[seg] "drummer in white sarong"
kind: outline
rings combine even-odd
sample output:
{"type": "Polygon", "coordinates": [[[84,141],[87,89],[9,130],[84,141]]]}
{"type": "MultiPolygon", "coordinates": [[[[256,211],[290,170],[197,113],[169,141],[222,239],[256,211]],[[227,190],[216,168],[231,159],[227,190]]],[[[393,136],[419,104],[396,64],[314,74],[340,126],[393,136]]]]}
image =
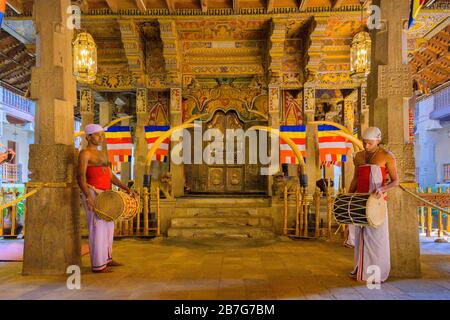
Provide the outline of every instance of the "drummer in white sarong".
{"type": "MultiPolygon", "coordinates": [[[[363,134],[363,140],[364,150],[357,153],[354,158],[355,170],[355,174],[349,189],[349,193],[372,193],[376,194],[377,198],[384,197],[386,200],[386,191],[395,188],[399,182],[397,175],[396,162],[394,155],[390,152],[379,147],[381,140],[381,130],[375,127],[369,127],[363,134]],[[386,178],[389,174],[390,182],[386,185],[386,178]]],[[[354,231],[355,246],[354,249],[354,270],[349,275],[359,281],[366,281],[373,273],[374,268],[379,268],[380,274],[380,282],[386,281],[389,275],[390,269],[390,253],[388,223],[388,216],[386,211],[386,217],[382,225],[376,228],[368,226],[363,227],[355,226],[354,231]]]]}
{"type": "Polygon", "coordinates": [[[100,125],[94,124],[88,124],[85,128],[86,139],[88,143],[87,147],[80,152],[78,159],[78,181],[82,194],[82,201],[86,212],[86,216],[89,233],[89,247],[92,271],[98,273],[111,272],[112,270],[108,267],[119,266],[122,264],[112,259],[112,250],[114,231],[114,222],[110,221],[105,221],[97,217],[94,211],[96,193],[111,189],[111,183],[129,193],[130,189],[122,183],[112,172],[109,166],[107,158],[103,153],[98,150],[102,143],[103,139],[103,129],[100,125]]]}

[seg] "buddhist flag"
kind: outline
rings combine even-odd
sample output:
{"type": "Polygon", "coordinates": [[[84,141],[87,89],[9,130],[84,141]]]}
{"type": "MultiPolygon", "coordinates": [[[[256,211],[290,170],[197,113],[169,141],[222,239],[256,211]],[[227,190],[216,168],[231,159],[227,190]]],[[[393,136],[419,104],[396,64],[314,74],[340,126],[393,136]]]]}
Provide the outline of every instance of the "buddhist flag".
{"type": "Polygon", "coordinates": [[[346,162],[346,156],[348,152],[352,147],[352,143],[345,138],[338,135],[334,132],[342,130],[331,125],[318,125],[318,134],[319,150],[320,160],[321,164],[326,166],[335,165],[340,166],[342,162],[346,162]]]}
{"type": "Polygon", "coordinates": [[[412,26],[419,12],[423,6],[427,1],[428,0],[411,0],[410,16],[409,18],[408,29],[412,26]]]}
{"type": "MultiPolygon", "coordinates": [[[[299,149],[304,159],[306,159],[306,126],[280,126],[280,132],[285,133],[288,137],[292,139],[299,149]]],[[[280,138],[280,162],[283,164],[298,164],[299,162],[294,152],[287,142],[280,138]]]]}
{"type": "MultiPolygon", "coordinates": [[[[170,129],[170,126],[145,126],[145,132],[148,149],[149,150],[151,149],[154,143],[162,134],[170,129]]],[[[152,159],[157,161],[164,162],[168,162],[169,146],[170,138],[166,138],[158,147],[152,159]]]]}
{"type": "Polygon", "coordinates": [[[114,164],[121,162],[132,162],[132,150],[133,146],[131,134],[129,126],[110,126],[105,133],[109,161],[114,164]]]}
{"type": "Polygon", "coordinates": [[[4,15],[6,14],[6,0],[0,0],[0,28],[1,28],[4,15]]]}

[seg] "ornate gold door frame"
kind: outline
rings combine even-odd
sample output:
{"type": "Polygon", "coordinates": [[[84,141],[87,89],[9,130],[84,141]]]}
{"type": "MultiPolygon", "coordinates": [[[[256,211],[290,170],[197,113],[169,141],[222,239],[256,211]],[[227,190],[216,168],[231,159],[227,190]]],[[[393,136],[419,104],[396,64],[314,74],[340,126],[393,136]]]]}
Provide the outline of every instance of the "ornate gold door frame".
{"type": "MultiPolygon", "coordinates": [[[[223,159],[223,164],[199,164],[185,165],[186,183],[189,188],[190,193],[215,193],[219,194],[234,193],[266,193],[267,187],[267,177],[260,175],[260,164],[248,164],[249,145],[245,145],[245,141],[237,140],[234,144],[234,163],[236,163],[239,156],[238,151],[245,146],[246,160],[244,164],[226,164],[225,154],[220,155],[223,159]]],[[[223,140],[218,141],[226,147],[226,129],[241,129],[245,131],[250,126],[243,123],[234,111],[229,111],[226,113],[222,111],[216,111],[211,120],[203,125],[204,132],[209,129],[218,129],[223,135],[223,140]]],[[[203,142],[203,151],[208,144],[211,142],[203,142]]]]}

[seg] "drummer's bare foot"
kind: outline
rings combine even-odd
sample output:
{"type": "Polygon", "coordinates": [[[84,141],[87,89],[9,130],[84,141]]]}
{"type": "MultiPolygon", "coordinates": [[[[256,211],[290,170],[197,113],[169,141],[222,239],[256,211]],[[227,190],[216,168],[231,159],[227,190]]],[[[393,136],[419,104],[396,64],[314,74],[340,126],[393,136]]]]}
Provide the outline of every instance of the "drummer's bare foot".
{"type": "Polygon", "coordinates": [[[356,270],[351,272],[347,275],[352,279],[356,279],[357,277],[357,272],[356,270]]]}
{"type": "Polygon", "coordinates": [[[111,268],[107,267],[106,268],[99,270],[92,270],[93,273],[110,273],[114,271],[111,268]]]}
{"type": "Polygon", "coordinates": [[[113,267],[119,266],[123,266],[124,265],[114,260],[110,261],[108,264],[108,266],[113,267]]]}
{"type": "Polygon", "coordinates": [[[343,245],[344,247],[349,248],[354,248],[354,246],[349,244],[346,242],[344,242],[343,245]]]}

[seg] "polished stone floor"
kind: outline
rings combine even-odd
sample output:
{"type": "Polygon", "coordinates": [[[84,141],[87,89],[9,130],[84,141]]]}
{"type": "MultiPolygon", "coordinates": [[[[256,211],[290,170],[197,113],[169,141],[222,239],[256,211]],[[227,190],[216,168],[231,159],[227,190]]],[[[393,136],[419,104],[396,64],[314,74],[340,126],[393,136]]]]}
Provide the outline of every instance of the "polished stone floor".
{"type": "Polygon", "coordinates": [[[114,258],[127,265],[115,268],[112,274],[94,274],[89,271],[89,255],[84,256],[81,279],[81,290],[68,290],[66,284],[67,277],[60,276],[52,277],[20,276],[21,262],[0,263],[0,299],[441,299],[450,300],[450,243],[440,244],[422,239],[421,250],[423,276],[419,279],[392,279],[381,285],[381,289],[369,289],[363,284],[357,283],[346,277],[352,266],[353,250],[344,248],[335,242],[305,240],[297,241],[281,238],[273,241],[213,240],[194,241],[167,239],[139,240],[122,239],[114,243],[114,258]]]}

